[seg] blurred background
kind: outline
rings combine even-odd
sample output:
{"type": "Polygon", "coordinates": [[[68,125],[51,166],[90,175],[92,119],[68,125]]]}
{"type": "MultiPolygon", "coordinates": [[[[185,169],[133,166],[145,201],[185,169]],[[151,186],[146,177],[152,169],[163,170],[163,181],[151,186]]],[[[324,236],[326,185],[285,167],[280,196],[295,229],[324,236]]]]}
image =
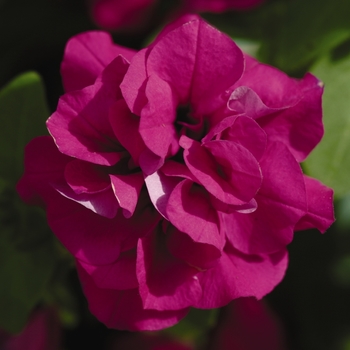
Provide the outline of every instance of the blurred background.
{"type": "MultiPolygon", "coordinates": [[[[109,330],[89,313],[74,267],[74,261],[52,234],[46,224],[45,214],[39,209],[26,207],[16,195],[15,185],[23,171],[23,150],[26,143],[35,136],[46,134],[45,121],[55,109],[59,98],[63,93],[59,71],[65,45],[69,38],[80,32],[104,28],[112,32],[115,43],[136,49],[146,46],[168,21],[180,14],[185,8],[180,0],[144,1],[145,7],[138,14],[125,14],[124,21],[116,19],[109,22],[95,16],[96,2],[85,0],[0,0],[0,239],[0,347],[19,333],[25,338],[28,327],[32,327],[28,334],[48,335],[42,341],[43,347],[33,347],[33,350],[44,349],[70,350],[87,347],[97,349],[225,349],[217,344],[223,324],[234,325],[236,321],[226,316],[240,307],[234,304],[225,309],[208,311],[194,310],[178,325],[155,335],[109,330]]],[[[263,302],[272,318],[284,345],[269,346],[265,349],[314,350],[350,350],[350,8],[350,0],[266,0],[249,9],[234,9],[218,13],[202,12],[202,16],[209,22],[232,37],[243,50],[264,62],[274,66],[297,78],[310,71],[325,83],[324,106],[325,137],[303,165],[304,172],[318,179],[335,190],[336,223],[323,235],[316,231],[296,232],[293,243],[289,245],[290,263],[284,280],[263,302]]],[[[241,350],[264,349],[244,342],[244,345],[226,348],[241,350]]],[[[254,326],[250,324],[247,337],[257,337],[254,326]]]]}

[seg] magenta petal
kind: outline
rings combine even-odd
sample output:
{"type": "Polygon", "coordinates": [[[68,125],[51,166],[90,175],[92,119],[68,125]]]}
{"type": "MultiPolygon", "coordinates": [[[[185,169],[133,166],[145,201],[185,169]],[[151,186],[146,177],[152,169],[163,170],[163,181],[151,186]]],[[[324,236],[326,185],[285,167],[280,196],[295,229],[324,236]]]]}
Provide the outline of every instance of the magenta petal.
{"type": "MultiPolygon", "coordinates": [[[[310,74],[306,74],[304,78],[300,80],[292,79],[282,72],[274,68],[260,63],[252,59],[248,59],[248,66],[243,76],[236,85],[236,87],[244,85],[254,90],[255,97],[253,105],[250,100],[252,93],[250,89],[249,96],[247,100],[242,99],[241,102],[245,101],[245,108],[251,112],[251,106],[256,109],[258,100],[266,107],[273,109],[282,109],[277,113],[273,113],[260,118],[257,121],[267,134],[270,140],[283,142],[290,150],[298,161],[302,161],[321,140],[323,133],[321,100],[323,91],[323,85],[317,78],[310,74]],[[270,79],[264,79],[267,75],[270,79]]],[[[242,113],[241,108],[238,113],[242,113]]],[[[261,115],[266,114],[266,111],[261,115]]]]}
{"type": "Polygon", "coordinates": [[[201,273],[199,279],[203,289],[203,295],[201,300],[194,307],[207,309],[222,307],[234,299],[242,297],[252,296],[260,299],[273,290],[276,285],[283,279],[288,263],[288,254],[285,249],[270,255],[243,255],[228,244],[225,247],[224,253],[217,264],[213,268],[201,273]]]}
{"type": "Polygon", "coordinates": [[[86,208],[97,214],[111,219],[115,217],[119,208],[118,202],[117,201],[112,190],[111,186],[101,191],[93,193],[77,193],[69,186],[65,182],[61,181],[51,182],[52,187],[58,191],[61,195],[76,202],[80,204],[86,208]]]}
{"type": "MultiPolygon", "coordinates": [[[[233,91],[228,101],[227,105],[229,110],[234,112],[238,114],[244,114],[251,118],[256,119],[269,114],[276,113],[291,106],[287,105],[278,108],[273,108],[266,106],[257,93],[248,87],[244,86],[240,86],[233,91]]],[[[298,101],[293,101],[292,105],[296,103],[298,101]]]]}
{"type": "Polygon", "coordinates": [[[136,275],[136,250],[135,249],[121,253],[116,261],[110,264],[104,265],[91,265],[76,259],[76,263],[90,275],[97,287],[102,288],[114,289],[121,290],[137,288],[138,287],[138,283],[136,275]]]}
{"type": "Polygon", "coordinates": [[[55,234],[72,254],[81,261],[94,265],[103,265],[110,264],[116,261],[121,251],[125,251],[130,249],[135,248],[138,239],[154,229],[159,220],[159,215],[149,203],[144,193],[140,193],[140,198],[134,214],[131,219],[126,219],[120,210],[114,219],[108,219],[96,214],[79,204],[67,199],[61,195],[54,191],[47,202],[47,213],[49,225],[55,234]]]}
{"type": "Polygon", "coordinates": [[[135,51],[114,44],[110,34],[102,31],[92,31],[77,35],[69,40],[66,46],[63,61],[61,65],[61,71],[64,87],[66,92],[83,89],[85,87],[93,84],[98,76],[111,61],[119,55],[121,55],[130,61],[134,55],[135,51]]]}
{"type": "Polygon", "coordinates": [[[215,209],[221,212],[226,213],[235,213],[233,212],[239,213],[243,213],[245,214],[255,212],[258,206],[256,201],[253,197],[250,201],[240,205],[230,205],[221,201],[212,195],[210,195],[210,199],[211,203],[215,209]]]}
{"type": "Polygon", "coordinates": [[[145,149],[145,145],[140,135],[139,130],[139,122],[140,118],[130,112],[124,100],[118,100],[110,109],[109,116],[109,120],[118,141],[128,152],[131,156],[136,167],[139,165],[139,159],[141,154],[145,149]]]}
{"type": "Polygon", "coordinates": [[[171,254],[177,258],[187,262],[191,266],[203,271],[214,266],[217,262],[217,261],[221,256],[221,251],[212,245],[193,241],[188,235],[172,227],[167,233],[168,237],[167,246],[171,254]]]}
{"type": "Polygon", "coordinates": [[[50,136],[42,136],[34,139],[25,147],[25,156],[24,175],[17,184],[16,188],[23,200],[34,205],[43,205],[43,203],[50,199],[52,193],[55,193],[50,184],[51,183],[62,179],[64,169],[67,163],[72,159],[59,152],[53,140],[50,136]]]}
{"type": "Polygon", "coordinates": [[[166,235],[159,229],[148,235],[140,240],[137,249],[137,275],[139,283],[139,290],[143,303],[144,309],[163,310],[179,310],[191,306],[201,298],[202,291],[196,275],[200,272],[183,261],[169,254],[166,245],[166,235]]]}
{"type": "Polygon", "coordinates": [[[57,196],[51,196],[47,209],[48,222],[52,230],[69,251],[77,258],[84,262],[91,264],[108,264],[113,262],[119,257],[124,232],[118,220],[120,214],[114,219],[109,219],[94,213],[83,206],[73,201],[68,199],[57,193],[57,196]]]}
{"type": "Polygon", "coordinates": [[[34,308],[24,329],[19,334],[11,335],[6,333],[2,330],[0,330],[0,346],[2,350],[59,350],[61,347],[61,322],[56,308],[45,305],[45,309],[41,306],[34,308]]]}
{"type": "Polygon", "coordinates": [[[189,235],[193,241],[206,244],[210,244],[217,248],[220,252],[222,250],[225,243],[225,238],[221,233],[217,213],[212,207],[208,195],[205,190],[189,180],[183,180],[174,189],[170,196],[167,207],[167,212],[169,220],[177,229],[189,235]]]}
{"type": "Polygon", "coordinates": [[[110,95],[105,93],[100,85],[93,85],[79,91],[75,91],[61,97],[56,112],[47,120],[47,126],[56,143],[59,150],[63,153],[76,158],[98,164],[105,165],[114,165],[122,156],[118,153],[120,146],[112,142],[114,136],[112,130],[108,130],[108,107],[114,102],[110,95]]]}
{"type": "Polygon", "coordinates": [[[67,182],[74,192],[78,194],[83,193],[93,193],[102,191],[110,187],[111,185],[109,178],[107,173],[102,171],[103,170],[94,164],[93,164],[75,159],[68,163],[65,168],[64,174],[67,182]]]}
{"type": "Polygon", "coordinates": [[[142,110],[141,115],[139,131],[146,145],[153,153],[162,158],[175,155],[179,148],[177,133],[174,124],[176,117],[176,102],[170,85],[156,76],[150,76],[146,88],[146,95],[148,99],[148,103],[142,110]]]}
{"type": "Polygon", "coordinates": [[[110,175],[114,193],[116,197],[121,208],[123,208],[123,213],[126,218],[130,218],[133,214],[135,210],[136,206],[144,181],[143,174],[140,172],[127,175],[110,175]]]}
{"type": "MultiPolygon", "coordinates": [[[[290,78],[288,75],[274,67],[261,63],[247,55],[245,55],[246,66],[242,77],[235,85],[236,88],[241,86],[250,88],[256,94],[263,104],[273,109],[278,109],[293,105],[301,99],[303,94],[299,86],[300,81],[290,78]]],[[[249,94],[247,97],[255,97],[249,94]]]]}
{"type": "Polygon", "coordinates": [[[323,234],[334,221],[333,194],[333,190],[327,187],[317,180],[309,177],[308,176],[304,176],[305,183],[306,187],[307,201],[307,214],[296,224],[295,230],[303,230],[317,227],[323,234]]]}
{"type": "Polygon", "coordinates": [[[277,317],[263,300],[259,301],[254,298],[240,298],[233,301],[221,310],[218,324],[211,336],[211,346],[207,350],[258,350],[287,350],[284,337],[284,331],[277,317]]]}
{"type": "Polygon", "coordinates": [[[129,1],[121,0],[95,0],[94,5],[92,10],[92,14],[95,21],[98,25],[107,29],[112,30],[119,29],[124,27],[129,29],[137,25],[143,18],[148,16],[147,9],[152,7],[151,6],[156,0],[127,0],[129,1]]]}
{"type": "Polygon", "coordinates": [[[155,207],[164,218],[168,219],[167,212],[166,214],[166,209],[169,199],[171,193],[176,186],[181,180],[171,177],[164,175],[160,170],[154,173],[145,177],[145,181],[150,198],[152,202],[155,207]]]}
{"type": "Polygon", "coordinates": [[[260,4],[264,0],[187,0],[188,5],[187,6],[188,10],[203,12],[209,12],[220,13],[232,9],[244,9],[252,7],[260,4]]]}
{"type": "Polygon", "coordinates": [[[308,73],[300,83],[300,87],[303,93],[303,98],[294,106],[285,110],[277,115],[267,116],[258,120],[259,123],[267,133],[270,140],[274,140],[282,142],[286,144],[295,157],[299,162],[304,160],[315,146],[319,143],[323,135],[322,112],[321,100],[323,91],[322,84],[312,75],[308,73]]]}
{"type": "Polygon", "coordinates": [[[203,145],[184,136],[180,138],[180,145],[185,148],[184,157],[186,164],[192,173],[203,186],[215,197],[221,201],[230,205],[241,205],[251,200],[258,190],[261,184],[261,174],[259,164],[252,154],[245,148],[233,142],[225,141],[212,141],[208,142],[203,145]]]}
{"type": "Polygon", "coordinates": [[[145,149],[140,155],[139,162],[142,170],[146,175],[150,175],[152,174],[161,168],[164,163],[165,159],[162,157],[155,154],[151,151],[147,149],[145,149]]]}
{"type": "Polygon", "coordinates": [[[263,129],[256,123],[253,119],[244,117],[237,117],[231,127],[223,131],[220,138],[222,140],[227,140],[232,141],[241,145],[251,152],[254,157],[258,160],[260,160],[264,153],[266,148],[267,136],[263,129]]]}
{"type": "Polygon", "coordinates": [[[167,160],[164,164],[161,169],[161,172],[165,175],[173,177],[180,177],[180,178],[192,180],[194,182],[198,181],[197,180],[189,170],[187,166],[184,164],[171,160],[167,160]]]}
{"type": "Polygon", "coordinates": [[[147,78],[146,65],[146,56],[148,53],[148,49],[143,49],[138,52],[133,58],[130,65],[129,69],[126,73],[124,78],[120,85],[121,90],[124,98],[128,106],[133,113],[140,116],[142,109],[145,105],[147,103],[147,99],[145,95],[145,86],[147,78]]]}
{"type": "Polygon", "coordinates": [[[169,83],[176,93],[180,104],[186,104],[190,102],[195,112],[200,113],[212,111],[222,104],[221,94],[238,80],[243,73],[244,61],[242,52],[230,38],[200,19],[188,22],[168,33],[158,40],[150,52],[147,62],[148,75],[156,74],[161,79],[169,83]]]}
{"type": "Polygon", "coordinates": [[[262,187],[255,198],[257,202],[258,206],[257,210],[250,214],[244,214],[238,213],[221,215],[223,227],[226,227],[226,235],[228,239],[236,249],[248,254],[270,253],[281,250],[292,241],[295,224],[306,214],[306,197],[305,186],[302,172],[300,167],[292,155],[284,145],[279,143],[274,143],[269,145],[260,164],[262,169],[263,179],[262,187]]]}
{"type": "Polygon", "coordinates": [[[129,64],[120,55],[116,59],[111,62],[101,74],[94,85],[85,88],[81,90],[68,93],[61,97],[56,111],[47,121],[47,126],[57,145],[61,152],[75,158],[102,165],[113,165],[124,156],[123,151],[116,139],[112,128],[109,121],[109,108],[115,103],[118,96],[121,97],[121,93],[119,89],[119,85],[129,64]]]}
{"type": "Polygon", "coordinates": [[[83,289],[85,295],[88,301],[90,311],[102,322],[108,327],[123,330],[137,331],[146,330],[157,330],[172,326],[188,314],[189,309],[160,311],[156,310],[144,310],[138,289],[131,289],[122,291],[111,289],[98,288],[89,275],[81,268],[77,265],[79,276],[83,289]]]}

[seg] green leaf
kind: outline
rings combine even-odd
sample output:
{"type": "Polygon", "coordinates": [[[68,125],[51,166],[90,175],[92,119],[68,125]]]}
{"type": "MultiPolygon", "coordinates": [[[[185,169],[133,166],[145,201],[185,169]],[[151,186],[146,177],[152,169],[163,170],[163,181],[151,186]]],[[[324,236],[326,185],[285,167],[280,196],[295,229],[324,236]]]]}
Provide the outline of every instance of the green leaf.
{"type": "Polygon", "coordinates": [[[350,7],[350,1],[338,0],[331,1],[327,0],[283,0],[271,0],[249,11],[234,11],[216,15],[210,14],[205,14],[206,18],[221,30],[227,33],[234,38],[250,39],[261,44],[258,54],[259,59],[291,74],[299,75],[304,73],[313,62],[350,38],[350,23],[349,19],[350,7]]]}
{"type": "Polygon", "coordinates": [[[209,334],[209,330],[215,326],[217,320],[218,314],[219,309],[204,310],[192,308],[187,316],[181,321],[176,325],[163,331],[175,338],[179,338],[185,341],[189,341],[195,343],[200,347],[204,345],[206,341],[206,338],[209,334]]]}
{"type": "Polygon", "coordinates": [[[39,75],[34,72],[28,72],[16,78],[12,81],[0,91],[0,116],[1,120],[0,137],[0,160],[1,164],[0,171],[0,177],[10,181],[17,181],[23,172],[23,159],[24,147],[33,137],[47,133],[45,126],[45,121],[49,115],[42,81],[39,75]]]}
{"type": "Polygon", "coordinates": [[[316,2],[312,0],[285,0],[274,3],[276,16],[275,19],[271,18],[264,28],[265,36],[261,49],[260,56],[263,60],[278,67],[283,70],[290,73],[297,71],[313,62],[319,57],[324,55],[346,40],[350,37],[350,24],[348,15],[350,11],[350,2],[342,0],[320,0],[316,2]]]}
{"type": "Polygon", "coordinates": [[[308,158],[304,164],[305,171],[310,175],[319,179],[327,185],[333,188],[338,198],[350,193],[350,97],[350,58],[348,57],[339,61],[332,62],[330,58],[328,57],[321,60],[311,71],[325,83],[325,90],[323,100],[323,105],[325,132],[324,138],[308,158]]]}
{"type": "Polygon", "coordinates": [[[43,212],[37,208],[27,207],[20,202],[11,186],[3,186],[0,195],[0,213],[6,213],[1,215],[0,228],[0,328],[12,333],[17,333],[24,327],[31,311],[42,299],[47,285],[52,275],[56,259],[56,254],[51,232],[46,225],[46,221],[43,212]]]}

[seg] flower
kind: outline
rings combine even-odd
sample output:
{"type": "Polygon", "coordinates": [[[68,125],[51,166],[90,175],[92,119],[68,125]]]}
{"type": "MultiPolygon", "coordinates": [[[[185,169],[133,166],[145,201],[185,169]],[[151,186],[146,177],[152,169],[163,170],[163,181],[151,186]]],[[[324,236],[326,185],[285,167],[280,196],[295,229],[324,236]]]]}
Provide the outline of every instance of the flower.
{"type": "Polygon", "coordinates": [[[253,7],[258,5],[264,1],[262,0],[187,0],[185,6],[187,6],[188,10],[198,12],[213,12],[218,13],[223,12],[229,10],[238,10],[249,9],[253,7]]]}
{"type": "MultiPolygon", "coordinates": [[[[152,16],[157,6],[157,0],[131,0],[127,1],[119,0],[92,0],[90,9],[91,15],[95,23],[100,27],[109,30],[120,30],[137,31],[148,25],[150,21],[154,21],[156,17],[152,16]]],[[[182,0],[176,11],[182,14],[186,13],[205,12],[209,12],[220,13],[229,10],[240,10],[249,9],[260,4],[264,0],[182,0]]]]}
{"type": "Polygon", "coordinates": [[[218,323],[211,335],[208,350],[213,350],[217,349],[224,350],[254,350],[258,349],[265,350],[282,350],[287,349],[284,333],[285,333],[281,323],[277,316],[272,311],[265,302],[265,300],[258,301],[253,298],[241,298],[233,301],[221,310],[218,323]]]}
{"type": "Polygon", "coordinates": [[[11,335],[8,333],[0,330],[0,348],[3,350],[20,350],[24,349],[33,350],[59,350],[60,346],[61,334],[60,324],[57,312],[54,308],[46,308],[34,311],[29,319],[27,324],[23,330],[17,335],[11,335]]]}
{"type": "Polygon", "coordinates": [[[171,326],[185,316],[191,307],[208,309],[220,307],[239,297],[261,298],[271,291],[283,278],[287,265],[287,245],[292,241],[294,231],[314,227],[324,232],[333,221],[332,190],[314,179],[304,176],[299,164],[319,142],[323,133],[321,104],[322,84],[310,73],[300,80],[291,79],[283,73],[244,54],[231,39],[194,15],[187,15],[166,27],[150,46],[136,53],[114,45],[106,32],[90,32],[81,34],[71,39],[67,46],[62,66],[62,73],[66,94],[61,97],[56,111],[46,122],[51,135],[35,139],[26,147],[25,172],[17,187],[20,194],[28,203],[45,205],[51,229],[76,258],[79,276],[92,313],[109,327],[133,330],[156,330],[171,326]]]}
{"type": "Polygon", "coordinates": [[[112,30],[122,28],[131,30],[135,27],[138,28],[141,24],[147,20],[147,13],[149,16],[155,4],[155,0],[131,0],[127,1],[123,0],[94,0],[92,3],[91,13],[96,24],[103,28],[112,30]]]}

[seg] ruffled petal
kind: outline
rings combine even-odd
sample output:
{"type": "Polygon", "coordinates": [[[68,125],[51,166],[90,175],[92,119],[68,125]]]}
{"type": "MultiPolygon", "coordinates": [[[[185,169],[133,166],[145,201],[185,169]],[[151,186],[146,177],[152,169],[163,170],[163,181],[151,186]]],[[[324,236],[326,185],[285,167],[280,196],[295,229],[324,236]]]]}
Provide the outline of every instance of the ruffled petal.
{"type": "Polygon", "coordinates": [[[306,212],[306,191],[302,172],[299,165],[289,151],[283,144],[274,143],[269,145],[260,164],[262,169],[263,179],[262,187],[255,198],[258,205],[257,210],[249,214],[234,213],[221,215],[222,222],[227,238],[237,250],[249,254],[270,253],[279,251],[293,240],[294,226],[306,212]]]}
{"type": "Polygon", "coordinates": [[[323,234],[334,221],[333,193],[332,189],[327,187],[317,180],[304,175],[305,184],[306,188],[307,202],[307,214],[296,224],[295,230],[303,230],[308,229],[315,228],[319,229],[323,234]]]}
{"type": "Polygon", "coordinates": [[[111,126],[109,122],[109,109],[116,101],[116,97],[120,92],[118,86],[123,75],[123,71],[127,68],[126,63],[120,58],[116,58],[109,67],[108,71],[115,72],[113,76],[115,80],[105,77],[109,75],[106,71],[96,83],[96,84],[85,88],[81,90],[68,93],[61,97],[56,112],[48,119],[47,124],[50,133],[53,137],[57,146],[61,152],[70,156],[97,164],[104,165],[113,165],[125,155],[119,152],[124,151],[116,140],[111,126]]]}
{"type": "Polygon", "coordinates": [[[121,253],[116,261],[110,264],[104,265],[92,265],[82,261],[76,258],[76,263],[90,275],[97,287],[102,288],[122,290],[137,288],[138,287],[138,283],[136,275],[136,248],[128,251],[121,253]]]}
{"type": "Polygon", "coordinates": [[[306,74],[303,79],[299,80],[289,78],[286,74],[272,67],[260,63],[250,58],[249,63],[242,77],[234,87],[247,87],[251,89],[242,94],[239,102],[243,104],[238,112],[242,114],[242,108],[248,111],[255,109],[256,116],[261,115],[257,121],[267,134],[270,140],[283,142],[289,149],[299,162],[304,160],[311,151],[319,142],[323,135],[322,112],[322,106],[321,101],[323,90],[323,84],[315,77],[311,74],[306,74]],[[267,75],[270,79],[264,79],[267,75]],[[271,113],[268,113],[268,109],[271,109],[271,113]]]}
{"type": "Polygon", "coordinates": [[[167,231],[168,240],[167,241],[167,247],[171,254],[176,257],[186,262],[200,271],[206,270],[213,267],[221,256],[221,251],[214,246],[210,244],[196,242],[188,235],[178,230],[175,227],[171,226],[167,231]]]}
{"type": "Polygon", "coordinates": [[[135,331],[150,330],[157,330],[169,327],[177,323],[188,313],[189,309],[160,311],[156,310],[145,310],[143,306],[141,298],[138,289],[118,290],[101,288],[97,287],[92,279],[87,272],[77,265],[79,276],[83,289],[85,295],[88,301],[90,311],[102,322],[108,327],[123,330],[135,331]]]}
{"type": "Polygon", "coordinates": [[[95,213],[104,217],[111,219],[115,217],[119,208],[119,204],[115,197],[111,186],[103,190],[93,193],[77,193],[69,186],[65,182],[61,181],[56,181],[51,183],[52,187],[63,196],[71,200],[76,202],[95,213]]]}
{"type": "Polygon", "coordinates": [[[74,159],[65,166],[64,173],[65,179],[67,183],[75,193],[79,194],[84,193],[94,193],[102,191],[112,186],[109,180],[108,174],[99,167],[94,164],[74,159]]]}
{"type": "Polygon", "coordinates": [[[56,192],[50,184],[62,179],[65,166],[73,159],[59,152],[53,140],[50,136],[42,136],[33,139],[25,148],[24,169],[24,174],[18,183],[16,188],[22,199],[26,202],[33,205],[39,205],[44,206],[44,203],[50,199],[51,195],[56,192]]]}
{"type": "Polygon", "coordinates": [[[166,246],[166,236],[161,230],[159,225],[157,230],[146,236],[139,241],[137,251],[137,275],[139,283],[139,290],[143,303],[144,309],[163,310],[179,310],[191,306],[200,299],[202,292],[198,279],[196,276],[199,272],[196,268],[190,266],[183,261],[170,254],[166,246]]]}
{"type": "Polygon", "coordinates": [[[240,145],[233,142],[217,140],[208,142],[203,145],[184,136],[180,138],[180,145],[185,149],[184,154],[184,160],[189,169],[196,178],[206,189],[210,193],[221,201],[230,205],[241,205],[251,200],[257,192],[260,187],[262,179],[259,164],[253,155],[245,148],[240,145]]]}
{"type": "Polygon", "coordinates": [[[142,173],[140,172],[127,175],[110,175],[110,177],[114,193],[116,197],[121,208],[123,208],[123,213],[126,218],[130,218],[134,213],[141,190],[144,183],[144,179],[142,173]]]}
{"type": "Polygon", "coordinates": [[[209,244],[221,251],[225,243],[225,237],[221,234],[217,212],[212,207],[208,195],[205,190],[189,180],[184,180],[175,187],[170,196],[167,207],[167,214],[170,222],[180,231],[189,235],[194,242],[209,244]]]}
{"type": "Polygon", "coordinates": [[[213,127],[207,135],[202,139],[202,143],[207,143],[213,139],[228,140],[237,143],[241,145],[251,152],[254,157],[259,161],[266,150],[267,136],[263,129],[251,118],[238,115],[235,116],[227,117],[213,127]]]}
{"type": "Polygon", "coordinates": [[[242,297],[252,296],[258,299],[260,299],[273,290],[276,285],[281,281],[284,276],[288,262],[288,254],[286,249],[270,255],[245,255],[235,250],[229,243],[225,247],[224,253],[216,266],[200,274],[199,278],[203,291],[202,299],[194,307],[207,309],[208,308],[216,308],[224,306],[234,299],[242,297]]]}
{"type": "Polygon", "coordinates": [[[190,103],[195,113],[211,112],[224,102],[221,98],[222,93],[239,79],[243,73],[244,61],[242,52],[230,38],[200,19],[195,19],[169,32],[156,42],[151,50],[147,60],[147,70],[149,76],[155,74],[161,79],[169,83],[178,97],[179,103],[185,105],[190,103]]]}
{"type": "Polygon", "coordinates": [[[178,138],[174,123],[176,118],[176,101],[174,98],[172,90],[169,84],[155,76],[150,76],[147,83],[146,90],[146,96],[148,100],[148,104],[142,110],[141,115],[139,131],[147,147],[156,155],[164,159],[166,157],[175,155],[179,148],[178,142],[178,138]]]}
{"type": "Polygon", "coordinates": [[[147,99],[145,93],[145,89],[147,81],[146,60],[150,49],[143,49],[138,52],[133,58],[129,68],[125,75],[123,80],[120,85],[121,90],[126,103],[131,111],[136,115],[140,116],[143,108],[147,102],[147,99]]]}
{"type": "Polygon", "coordinates": [[[133,166],[139,166],[139,159],[141,154],[146,148],[144,143],[139,132],[139,124],[140,118],[130,112],[124,100],[119,100],[110,108],[109,115],[109,120],[117,140],[128,152],[131,156],[133,161],[133,166]]]}
{"type": "Polygon", "coordinates": [[[120,54],[130,62],[136,51],[114,44],[110,34],[106,32],[98,31],[91,31],[85,33],[79,34],[70,39],[66,46],[62,64],[61,65],[61,73],[63,81],[63,85],[66,92],[83,89],[83,88],[93,84],[97,78],[108,64],[120,54]]]}
{"type": "Polygon", "coordinates": [[[169,199],[171,193],[177,185],[181,180],[177,178],[170,177],[165,175],[160,171],[159,171],[145,177],[145,181],[149,194],[150,198],[152,202],[155,207],[164,218],[168,219],[167,212],[166,214],[166,209],[169,199]]]}

